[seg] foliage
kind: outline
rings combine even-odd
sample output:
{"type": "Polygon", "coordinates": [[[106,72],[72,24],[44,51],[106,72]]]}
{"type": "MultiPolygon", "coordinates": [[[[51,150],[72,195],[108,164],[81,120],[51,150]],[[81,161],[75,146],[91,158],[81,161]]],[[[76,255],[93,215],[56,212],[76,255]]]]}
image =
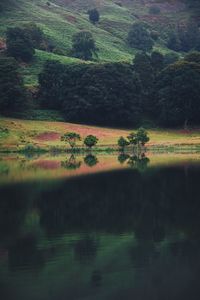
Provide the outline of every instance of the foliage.
{"type": "Polygon", "coordinates": [[[84,140],[84,145],[86,146],[90,149],[98,143],[98,138],[96,136],[92,135],[88,135],[84,140]]]}
{"type": "Polygon", "coordinates": [[[69,159],[66,160],[61,162],[61,166],[66,169],[70,170],[74,170],[79,169],[82,163],[81,161],[77,161],[75,156],[73,155],[71,155],[69,159]]]}
{"type": "Polygon", "coordinates": [[[188,52],[192,50],[200,50],[200,31],[198,26],[196,22],[190,20],[186,25],[185,27],[179,25],[176,30],[170,33],[167,45],[169,49],[171,49],[175,51],[181,51],[188,52]]]}
{"type": "Polygon", "coordinates": [[[146,130],[142,127],[138,129],[137,132],[131,132],[127,137],[131,145],[136,146],[134,145],[143,146],[149,141],[149,137],[146,130]]]}
{"type": "Polygon", "coordinates": [[[42,100],[41,106],[44,108],[53,109],[61,109],[62,98],[63,80],[62,81],[64,70],[65,72],[65,66],[59,62],[55,61],[50,61],[50,60],[45,63],[42,73],[39,74],[39,83],[41,87],[43,87],[40,91],[39,95],[42,100]]]}
{"type": "Polygon", "coordinates": [[[125,147],[129,145],[129,143],[125,138],[121,136],[118,140],[117,142],[120,149],[120,150],[124,151],[125,147]]]}
{"type": "Polygon", "coordinates": [[[98,160],[96,156],[91,154],[87,155],[85,158],[84,156],[84,161],[87,166],[91,167],[95,166],[98,162],[98,160]]]}
{"type": "Polygon", "coordinates": [[[66,120],[74,122],[83,122],[96,124],[123,125],[134,125],[138,123],[141,110],[140,106],[141,92],[141,85],[137,77],[132,70],[131,65],[119,63],[107,64],[94,64],[86,65],[76,64],[65,66],[58,63],[48,63],[44,69],[40,76],[40,90],[42,105],[47,108],[62,109],[66,120]]]}
{"type": "Polygon", "coordinates": [[[164,57],[164,67],[174,63],[178,61],[179,59],[179,55],[175,53],[171,52],[173,53],[167,53],[164,57]]]}
{"type": "Polygon", "coordinates": [[[153,51],[151,55],[151,64],[153,68],[155,75],[157,75],[164,67],[164,55],[157,51],[153,51]]]}
{"type": "Polygon", "coordinates": [[[200,109],[200,65],[192,62],[181,61],[171,65],[162,71],[158,79],[156,86],[155,93],[156,93],[155,97],[157,104],[158,109],[157,114],[159,117],[160,124],[168,126],[175,126],[182,125],[187,126],[188,122],[195,124],[199,123],[200,109]]]}
{"type": "Polygon", "coordinates": [[[149,9],[149,13],[155,15],[161,14],[160,13],[161,11],[159,7],[155,5],[151,6],[149,9]]]}
{"type": "Polygon", "coordinates": [[[80,135],[74,132],[69,132],[61,136],[61,141],[66,141],[68,144],[69,142],[69,144],[72,149],[75,148],[76,144],[76,142],[81,140],[81,139],[80,135]]]}
{"type": "Polygon", "coordinates": [[[118,159],[118,160],[120,163],[121,164],[125,163],[129,157],[129,155],[122,152],[122,153],[119,154],[118,159]]]}
{"type": "Polygon", "coordinates": [[[94,24],[98,22],[99,22],[100,15],[98,10],[95,8],[94,9],[88,10],[89,18],[90,22],[94,24]]]}
{"type": "Polygon", "coordinates": [[[146,130],[145,129],[141,127],[141,128],[138,129],[136,133],[136,138],[137,144],[141,144],[143,146],[149,141],[149,137],[146,130]]]}
{"type": "Polygon", "coordinates": [[[129,31],[127,40],[129,45],[133,48],[139,49],[140,50],[147,51],[147,52],[152,50],[154,43],[149,32],[142,23],[134,23],[129,31]]]}
{"type": "Polygon", "coordinates": [[[7,52],[9,56],[13,56],[15,59],[20,60],[27,62],[31,61],[35,53],[34,46],[32,41],[27,31],[19,27],[14,27],[16,28],[11,28],[7,29],[6,36],[6,38],[7,52]]]}
{"type": "Polygon", "coordinates": [[[154,77],[153,68],[151,62],[151,58],[145,52],[141,52],[136,54],[134,59],[133,62],[133,69],[138,75],[140,79],[141,84],[145,93],[145,94],[149,94],[152,88],[154,77]]]}
{"type": "Polygon", "coordinates": [[[187,53],[184,58],[185,61],[192,62],[199,64],[200,64],[200,52],[196,51],[192,51],[192,52],[187,53]]]}
{"type": "Polygon", "coordinates": [[[45,39],[44,33],[43,32],[35,23],[31,22],[22,27],[22,28],[31,41],[33,45],[34,48],[39,49],[40,49],[42,43],[45,39]]]}
{"type": "Polygon", "coordinates": [[[79,58],[85,60],[92,60],[94,54],[97,58],[97,49],[95,43],[95,41],[90,31],[81,31],[73,35],[72,42],[72,53],[74,57],[79,58]]]}
{"type": "Polygon", "coordinates": [[[0,57],[0,111],[3,113],[12,113],[15,111],[20,111],[26,108],[27,107],[26,96],[21,76],[19,75],[18,66],[16,62],[13,58],[9,58],[1,56],[0,57]]]}
{"type": "Polygon", "coordinates": [[[181,47],[181,42],[179,36],[176,32],[175,33],[174,31],[170,33],[169,36],[167,43],[167,47],[172,50],[176,51],[180,51],[182,46],[181,47]]]}

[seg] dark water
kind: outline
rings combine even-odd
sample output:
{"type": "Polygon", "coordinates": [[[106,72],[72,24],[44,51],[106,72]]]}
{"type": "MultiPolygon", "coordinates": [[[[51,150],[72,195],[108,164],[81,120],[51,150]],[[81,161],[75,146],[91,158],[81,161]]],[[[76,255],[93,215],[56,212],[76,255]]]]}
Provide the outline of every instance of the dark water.
{"type": "Polygon", "coordinates": [[[200,169],[199,165],[189,163],[175,166],[147,168],[146,170],[128,169],[90,175],[67,179],[42,180],[0,185],[0,300],[21,300],[25,299],[34,300],[102,300],[125,299],[147,300],[200,299],[200,169]]]}

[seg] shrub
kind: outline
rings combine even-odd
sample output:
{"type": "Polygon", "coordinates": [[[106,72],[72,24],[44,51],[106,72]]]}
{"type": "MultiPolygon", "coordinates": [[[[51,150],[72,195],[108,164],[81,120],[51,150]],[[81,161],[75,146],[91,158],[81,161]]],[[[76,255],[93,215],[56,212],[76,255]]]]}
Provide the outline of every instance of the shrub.
{"type": "Polygon", "coordinates": [[[98,10],[95,8],[94,9],[88,10],[89,18],[90,22],[94,24],[98,22],[99,22],[100,15],[98,10]]]}
{"type": "Polygon", "coordinates": [[[84,145],[88,147],[90,149],[97,144],[98,140],[98,138],[96,136],[92,135],[88,135],[84,140],[84,145]]]}
{"type": "Polygon", "coordinates": [[[13,28],[9,28],[6,33],[6,38],[7,52],[9,56],[13,56],[15,59],[20,60],[27,62],[31,61],[35,53],[34,46],[34,45],[29,35],[24,29],[17,27],[13,28]]]}
{"type": "Polygon", "coordinates": [[[85,60],[91,60],[93,56],[93,55],[97,56],[97,49],[95,43],[95,41],[92,35],[89,31],[81,31],[73,35],[72,40],[72,53],[74,56],[74,57],[85,60]]]}
{"type": "Polygon", "coordinates": [[[129,45],[133,48],[149,52],[153,47],[154,43],[148,30],[146,29],[144,24],[140,23],[137,23],[133,24],[128,34],[128,36],[127,40],[129,45]]]}

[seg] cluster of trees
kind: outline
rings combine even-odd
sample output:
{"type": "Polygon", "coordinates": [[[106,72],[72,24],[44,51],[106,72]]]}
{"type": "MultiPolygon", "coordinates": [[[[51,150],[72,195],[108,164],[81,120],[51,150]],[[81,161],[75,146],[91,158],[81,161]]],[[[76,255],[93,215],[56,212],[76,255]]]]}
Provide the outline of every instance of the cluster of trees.
{"type": "MultiPolygon", "coordinates": [[[[70,146],[72,150],[75,149],[77,141],[81,141],[81,135],[75,132],[68,132],[61,136],[61,141],[63,141],[67,142],[70,146]]],[[[98,142],[98,138],[96,136],[92,135],[89,135],[85,137],[83,141],[84,146],[86,146],[90,151],[98,142]]]]}
{"type": "Polygon", "coordinates": [[[136,149],[138,155],[139,152],[143,152],[143,148],[145,145],[150,139],[147,132],[144,128],[143,129],[142,127],[138,129],[137,132],[132,132],[125,138],[121,136],[118,140],[118,144],[120,151],[124,152],[125,148],[130,145],[134,148],[133,149],[134,153],[136,149]]]}
{"type": "Polygon", "coordinates": [[[127,39],[129,46],[136,49],[144,51],[149,52],[152,50],[154,43],[151,33],[147,27],[146,24],[139,22],[137,22],[133,24],[129,31],[127,39]]]}
{"type": "Polygon", "coordinates": [[[42,45],[45,39],[44,35],[41,29],[38,27],[33,23],[30,23],[23,27],[18,27],[8,28],[6,32],[6,38],[7,52],[8,56],[14,57],[17,60],[27,62],[31,61],[35,53],[35,49],[39,49],[42,45]]]}
{"type": "Polygon", "coordinates": [[[171,32],[167,43],[168,48],[175,51],[181,51],[188,52],[192,50],[200,50],[200,31],[197,22],[196,22],[192,20],[185,25],[187,26],[177,26],[176,30],[171,32]]]}
{"type": "Polygon", "coordinates": [[[2,56],[0,56],[0,111],[5,114],[9,112],[20,111],[26,109],[27,105],[27,100],[26,93],[25,89],[23,85],[23,81],[19,73],[18,67],[17,63],[14,58],[10,58],[2,56]]]}
{"type": "Polygon", "coordinates": [[[17,60],[21,62],[27,62],[25,63],[31,62],[35,53],[35,49],[38,49],[63,55],[66,53],[63,50],[56,46],[54,42],[50,38],[46,36],[40,28],[34,23],[28,23],[20,27],[12,27],[7,29],[6,33],[6,37],[7,55],[13,57],[17,60]]]}
{"type": "MultiPolygon", "coordinates": [[[[200,115],[200,52],[192,52],[187,54],[184,59],[178,60],[176,56],[170,55],[165,56],[154,51],[151,55],[144,53],[139,53],[136,55],[132,65],[123,63],[89,64],[80,64],[64,65],[55,61],[48,61],[45,65],[39,77],[39,91],[38,95],[40,107],[46,109],[53,109],[62,111],[67,121],[85,123],[114,126],[137,126],[142,123],[144,116],[153,120],[156,124],[169,127],[176,126],[199,125],[200,115]]],[[[0,56],[0,111],[5,114],[26,109],[28,102],[22,79],[19,74],[17,65],[13,58],[0,56]]]]}
{"type": "Polygon", "coordinates": [[[83,64],[63,65],[58,62],[48,61],[45,65],[43,70],[39,77],[41,106],[45,108],[61,110],[64,114],[67,121],[106,125],[118,125],[122,126],[129,125],[136,125],[139,121],[141,110],[140,106],[142,89],[140,81],[132,69],[132,65],[120,63],[94,64],[83,64]]]}

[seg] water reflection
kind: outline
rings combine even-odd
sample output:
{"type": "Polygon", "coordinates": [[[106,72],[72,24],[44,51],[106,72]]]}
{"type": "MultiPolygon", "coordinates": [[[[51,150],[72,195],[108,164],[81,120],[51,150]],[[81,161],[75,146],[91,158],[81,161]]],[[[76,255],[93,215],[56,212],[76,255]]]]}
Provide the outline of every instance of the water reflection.
{"type": "MultiPolygon", "coordinates": [[[[29,299],[33,300],[76,299],[171,299],[199,299],[200,251],[200,214],[199,185],[200,169],[198,165],[185,164],[176,166],[157,168],[135,168],[138,164],[147,165],[143,161],[144,157],[137,160],[131,157],[126,157],[125,164],[133,160],[133,168],[65,180],[29,182],[0,186],[1,197],[0,204],[0,295],[2,299],[29,299]]],[[[74,158],[70,161],[76,164],[79,160],[74,158]]]]}
{"type": "Polygon", "coordinates": [[[84,157],[84,161],[87,166],[92,167],[93,167],[98,164],[98,160],[96,156],[92,154],[88,154],[88,155],[84,157]]]}
{"type": "Polygon", "coordinates": [[[70,170],[74,170],[79,169],[82,163],[80,160],[76,160],[78,159],[74,156],[76,155],[71,155],[70,158],[65,160],[66,161],[61,161],[61,165],[62,167],[67,169],[70,170]]]}

